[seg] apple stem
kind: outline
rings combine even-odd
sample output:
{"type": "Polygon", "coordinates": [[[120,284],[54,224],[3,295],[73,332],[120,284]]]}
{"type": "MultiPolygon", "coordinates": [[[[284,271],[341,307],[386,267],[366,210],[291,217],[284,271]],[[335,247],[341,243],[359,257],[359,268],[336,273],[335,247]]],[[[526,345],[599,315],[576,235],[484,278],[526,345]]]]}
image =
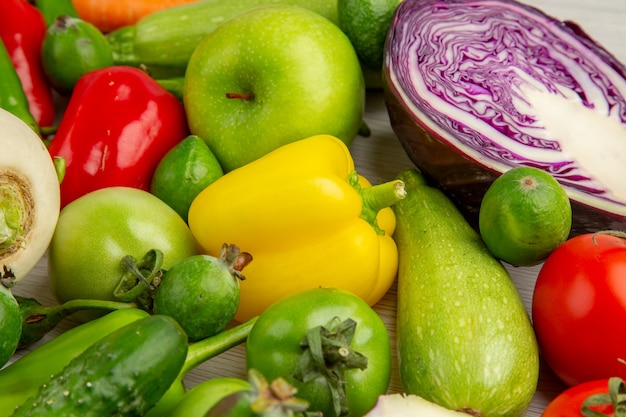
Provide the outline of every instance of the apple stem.
{"type": "Polygon", "coordinates": [[[251,101],[254,97],[255,96],[251,93],[226,93],[226,98],[231,99],[242,99],[247,101],[251,101]]]}

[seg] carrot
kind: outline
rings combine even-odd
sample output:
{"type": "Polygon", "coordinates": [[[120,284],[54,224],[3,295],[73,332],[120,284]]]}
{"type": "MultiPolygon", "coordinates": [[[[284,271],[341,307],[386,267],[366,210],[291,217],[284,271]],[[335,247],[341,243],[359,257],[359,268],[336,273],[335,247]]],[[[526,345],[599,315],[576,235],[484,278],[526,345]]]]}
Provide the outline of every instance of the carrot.
{"type": "Polygon", "coordinates": [[[153,12],[179,5],[195,2],[200,0],[91,0],[71,0],[80,18],[91,23],[103,32],[109,32],[124,26],[133,25],[141,18],[153,12]]]}

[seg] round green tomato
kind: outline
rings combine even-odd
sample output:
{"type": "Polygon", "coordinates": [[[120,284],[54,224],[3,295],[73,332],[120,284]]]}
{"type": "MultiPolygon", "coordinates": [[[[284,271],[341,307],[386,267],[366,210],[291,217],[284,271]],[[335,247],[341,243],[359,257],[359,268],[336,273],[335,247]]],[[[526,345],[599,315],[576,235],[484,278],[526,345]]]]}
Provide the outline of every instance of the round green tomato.
{"type": "Polygon", "coordinates": [[[251,387],[249,382],[243,379],[223,377],[224,378],[215,378],[206,380],[190,389],[184,396],[172,411],[169,417],[204,417],[211,408],[222,399],[227,396],[234,393],[250,389],[251,387]]]}
{"type": "MultiPolygon", "coordinates": [[[[157,249],[163,252],[163,268],[167,269],[184,258],[197,254],[195,241],[184,220],[165,203],[147,191],[126,187],[110,187],[91,192],[74,201],[63,208],[50,244],[48,260],[50,286],[54,296],[61,302],[78,299],[115,300],[113,293],[122,275],[120,262],[124,256],[130,255],[139,260],[151,249],[157,249]]],[[[83,319],[95,315],[83,314],[83,319]]]]}
{"type": "Polygon", "coordinates": [[[185,331],[191,341],[197,341],[215,335],[224,329],[233,319],[239,305],[239,287],[238,278],[233,274],[230,266],[224,260],[207,255],[196,255],[184,259],[170,268],[166,273],[156,291],[154,299],[154,313],[171,316],[178,322],[185,331]]]}
{"type": "Polygon", "coordinates": [[[349,348],[367,357],[367,367],[363,370],[357,368],[345,370],[345,386],[349,416],[363,416],[374,407],[378,397],[387,391],[391,375],[391,359],[389,335],[385,326],[378,314],[361,299],[352,293],[343,290],[327,288],[316,288],[291,295],[280,300],[268,308],[258,319],[251,331],[246,343],[246,367],[256,369],[269,381],[282,376],[297,389],[296,397],[309,401],[310,405],[308,411],[321,411],[324,416],[335,416],[329,386],[323,378],[316,378],[307,382],[301,382],[294,377],[294,373],[303,351],[300,344],[308,331],[318,326],[325,326],[335,318],[342,320],[351,319],[357,323],[349,348]]]}

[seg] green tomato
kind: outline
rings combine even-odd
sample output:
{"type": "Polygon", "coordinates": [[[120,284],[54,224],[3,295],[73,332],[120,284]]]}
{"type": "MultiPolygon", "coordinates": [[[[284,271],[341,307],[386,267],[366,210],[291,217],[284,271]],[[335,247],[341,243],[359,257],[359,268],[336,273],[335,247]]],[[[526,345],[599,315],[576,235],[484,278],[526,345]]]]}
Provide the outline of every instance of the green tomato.
{"type": "MultiPolygon", "coordinates": [[[[126,187],[108,187],[87,194],[69,204],[62,209],[49,248],[48,262],[50,287],[53,294],[60,303],[75,299],[115,300],[113,293],[122,275],[120,262],[126,254],[140,260],[150,249],[157,249],[163,252],[163,268],[167,269],[183,259],[198,253],[194,239],[183,219],[165,203],[147,191],[126,187]]],[[[81,315],[82,320],[95,317],[95,313],[81,315]]]]}
{"type": "Polygon", "coordinates": [[[343,320],[352,319],[356,324],[353,337],[347,346],[353,351],[364,355],[367,359],[366,369],[353,368],[345,371],[345,393],[347,400],[348,416],[362,416],[375,406],[378,396],[386,393],[391,378],[391,359],[389,335],[383,322],[376,312],[357,296],[344,290],[325,288],[315,288],[286,297],[273,304],[258,319],[251,331],[246,343],[246,368],[259,370],[269,381],[282,376],[297,389],[296,397],[309,401],[310,405],[308,411],[321,411],[324,416],[338,416],[334,409],[329,384],[320,376],[306,382],[302,382],[293,376],[303,353],[301,343],[309,331],[319,326],[325,326],[337,318],[343,320]]]}
{"type": "Polygon", "coordinates": [[[190,389],[184,396],[172,411],[169,417],[204,417],[211,408],[222,399],[231,394],[250,389],[251,385],[248,381],[241,379],[224,377],[222,378],[215,378],[206,380],[190,389]]]}

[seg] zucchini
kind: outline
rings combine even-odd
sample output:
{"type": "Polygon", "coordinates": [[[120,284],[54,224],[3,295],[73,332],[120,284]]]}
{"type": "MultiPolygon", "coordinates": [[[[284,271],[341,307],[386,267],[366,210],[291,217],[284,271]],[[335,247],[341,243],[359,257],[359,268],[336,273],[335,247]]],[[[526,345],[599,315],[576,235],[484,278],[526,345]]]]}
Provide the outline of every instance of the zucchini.
{"type": "Polygon", "coordinates": [[[416,395],[447,408],[470,410],[485,417],[521,415],[531,401],[538,383],[539,357],[537,344],[529,316],[519,294],[506,269],[489,251],[477,232],[469,224],[455,206],[441,190],[430,186],[417,170],[406,170],[397,177],[405,183],[407,197],[393,205],[397,223],[394,236],[399,254],[397,317],[397,339],[400,377],[406,393],[416,395]]]}
{"type": "Polygon", "coordinates": [[[133,322],[100,339],[70,362],[61,372],[53,376],[50,381],[40,387],[39,392],[15,410],[13,416],[82,417],[141,416],[155,404],[173,383],[181,370],[187,354],[187,336],[179,325],[170,317],[159,315],[154,315],[133,322]]]}
{"type": "Polygon", "coordinates": [[[294,5],[313,10],[337,24],[337,0],[202,0],[196,2],[173,7],[155,12],[141,19],[134,25],[121,28],[109,33],[107,37],[112,48],[115,63],[123,65],[144,66],[157,78],[164,78],[183,75],[189,58],[201,40],[221,24],[236,15],[255,7],[272,4],[294,5]]]}

